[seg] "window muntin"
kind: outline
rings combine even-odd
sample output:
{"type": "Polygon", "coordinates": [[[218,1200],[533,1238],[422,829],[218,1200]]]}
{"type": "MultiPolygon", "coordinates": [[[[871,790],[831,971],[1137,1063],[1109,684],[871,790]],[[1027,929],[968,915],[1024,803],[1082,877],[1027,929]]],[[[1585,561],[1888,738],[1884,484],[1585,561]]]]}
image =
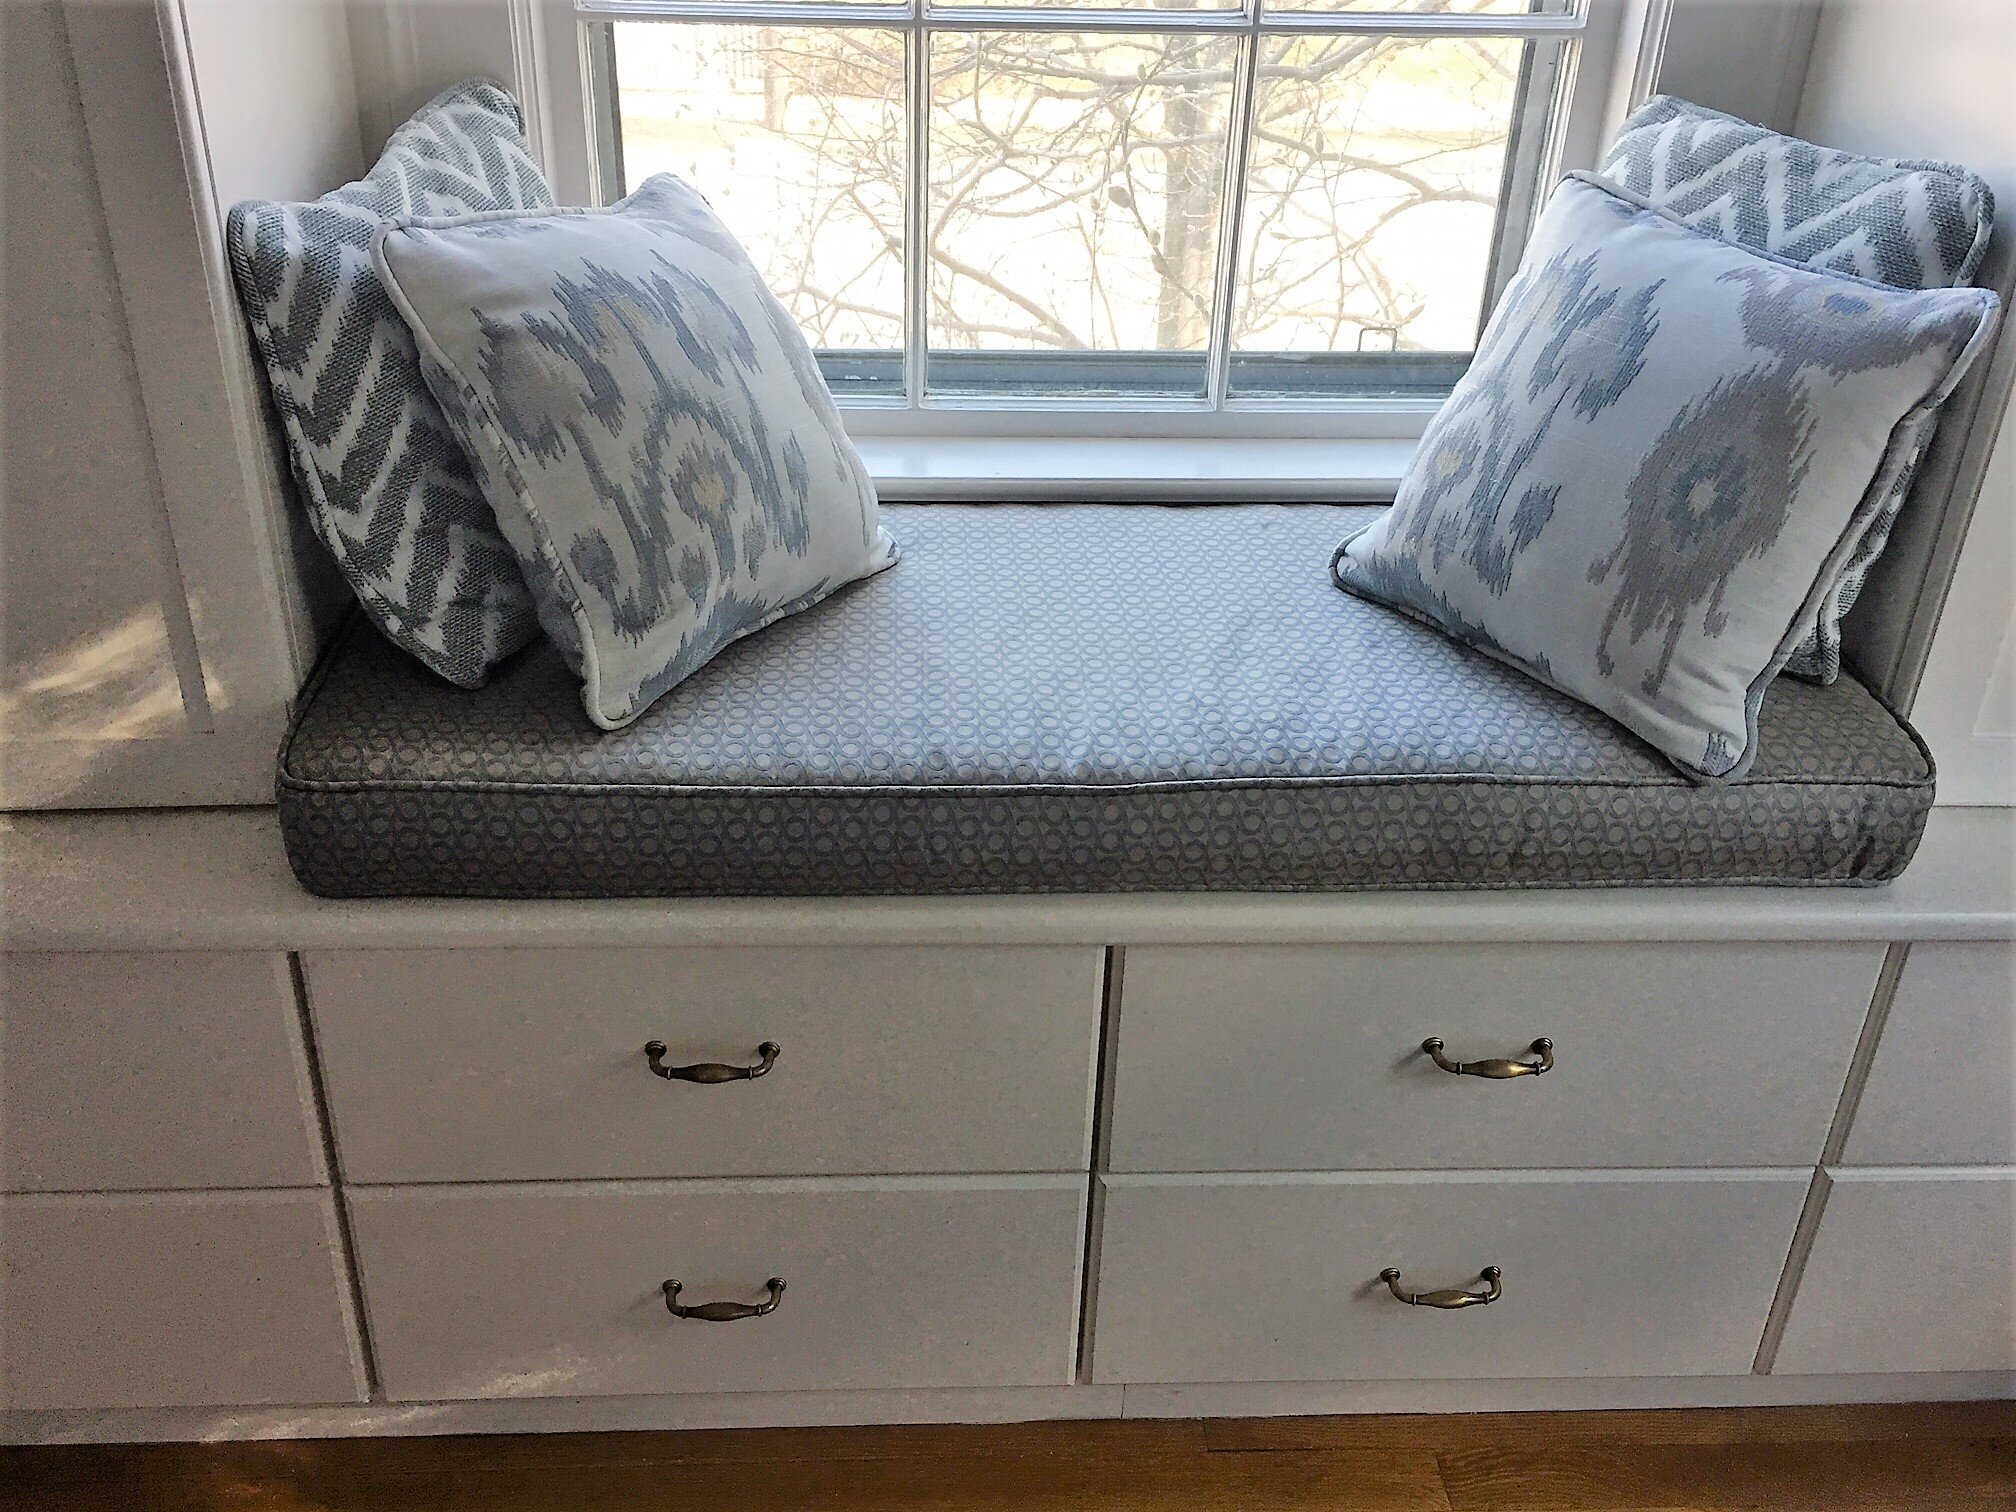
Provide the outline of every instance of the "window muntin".
{"type": "Polygon", "coordinates": [[[966,6],[766,0],[576,0],[599,44],[605,138],[620,165],[607,181],[625,190],[655,171],[681,172],[710,196],[811,338],[841,399],[899,408],[1297,408],[1433,399],[1459,376],[1551,162],[1584,15],[1559,0],[1386,0],[1381,10],[1189,7],[966,6]]]}

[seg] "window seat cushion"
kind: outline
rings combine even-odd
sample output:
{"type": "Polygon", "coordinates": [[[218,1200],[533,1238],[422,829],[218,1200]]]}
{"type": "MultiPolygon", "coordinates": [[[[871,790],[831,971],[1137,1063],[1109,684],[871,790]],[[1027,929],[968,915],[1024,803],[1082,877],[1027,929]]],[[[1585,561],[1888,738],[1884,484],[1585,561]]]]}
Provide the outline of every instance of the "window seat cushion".
{"type": "Polygon", "coordinates": [[[278,798],[290,861],[309,890],[331,896],[555,897],[946,894],[1878,883],[1900,873],[1919,841],[1934,793],[1931,759],[1913,732],[1852,678],[1824,687],[1782,678],[1764,699],[1756,764],[1740,782],[1699,787],[1611,720],[1388,609],[1335,591],[1326,574],[1333,543],[1373,517],[1364,506],[926,505],[885,509],[903,563],[731,647],[624,730],[606,734],[584,720],[570,674],[550,645],[527,649],[474,692],[445,685],[354,622],[309,685],[281,755],[278,798]]]}

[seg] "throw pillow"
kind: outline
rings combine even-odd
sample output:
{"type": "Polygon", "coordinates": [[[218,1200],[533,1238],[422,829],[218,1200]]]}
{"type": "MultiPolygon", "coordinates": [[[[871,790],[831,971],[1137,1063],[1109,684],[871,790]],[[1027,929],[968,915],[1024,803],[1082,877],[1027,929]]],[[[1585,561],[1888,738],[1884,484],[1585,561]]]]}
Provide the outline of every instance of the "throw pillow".
{"type": "MultiPolygon", "coordinates": [[[[1905,288],[1955,287],[1970,284],[1986,249],[1993,222],[1994,194],[1977,175],[1949,163],[1867,157],[1811,144],[1674,97],[1652,99],[1624,123],[1602,165],[1602,175],[1695,226],[1759,251],[1905,288]]],[[[1936,423],[1936,414],[1897,438],[1903,464],[1842,569],[1820,600],[1814,623],[1785,670],[1822,682],[1832,682],[1840,670],[1840,626],[1887,541],[1909,493],[1918,461],[1936,423]]]]}
{"type": "Polygon", "coordinates": [[[299,489],[313,526],[372,620],[390,639],[458,686],[479,686],[494,663],[527,643],[538,627],[533,605],[513,556],[421,376],[412,337],[387,298],[372,261],[372,236],[381,226],[404,217],[549,207],[553,198],[523,138],[517,103],[495,85],[475,81],[444,90],[394,133],[370,174],[311,203],[243,202],[229,216],[227,242],[237,290],[265,369],[299,489]]]}
{"type": "Polygon", "coordinates": [[[1769,682],[1805,635],[1815,606],[1866,524],[1866,500],[1881,497],[1898,462],[1891,439],[1943,399],[1990,337],[1998,301],[1985,290],[1904,291],[1753,252],[1693,229],[1588,175],[1575,175],[1555,193],[1468,372],[1427,431],[1391,510],[1338,548],[1332,572],[1340,587],[1403,609],[1612,715],[1698,779],[1735,779],[1755,757],[1757,711],[1769,682]]]}
{"type": "Polygon", "coordinates": [[[544,627],[581,677],[588,716],[604,729],[621,727],[728,644],[894,563],[897,551],[881,527],[875,493],[803,337],[743,250],[694,189],[662,174],[610,209],[427,220],[381,231],[376,247],[379,271],[419,342],[423,369],[528,577],[544,627]]]}

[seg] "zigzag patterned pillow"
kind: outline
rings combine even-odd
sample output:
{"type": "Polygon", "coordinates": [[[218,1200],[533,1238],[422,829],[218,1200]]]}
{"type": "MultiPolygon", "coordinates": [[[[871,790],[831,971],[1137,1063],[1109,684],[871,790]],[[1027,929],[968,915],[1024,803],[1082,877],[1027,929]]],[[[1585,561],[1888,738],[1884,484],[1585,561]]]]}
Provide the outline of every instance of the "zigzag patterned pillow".
{"type": "MultiPolygon", "coordinates": [[[[1908,290],[1969,285],[1988,246],[1995,201],[1987,184],[1964,168],[1934,161],[1877,159],[1818,146],[1676,98],[1660,95],[1625,121],[1602,166],[1601,175],[1693,226],[1752,249],[1908,290]]],[[[1913,484],[1917,463],[1936,426],[1936,413],[1894,437],[1882,491],[1863,502],[1859,541],[1818,605],[1812,627],[1785,670],[1822,682],[1833,682],[1840,669],[1840,625],[1885,545],[1913,484]]]]}
{"type": "Polygon", "coordinates": [[[392,135],[371,174],[309,203],[250,201],[234,206],[228,223],[228,248],[238,292],[265,367],[298,484],[314,525],[371,618],[390,639],[458,686],[480,686],[492,664],[524,645],[537,632],[536,612],[516,561],[421,375],[413,338],[393,307],[372,263],[372,238],[379,226],[410,218],[552,207],[554,199],[523,137],[520,108],[503,89],[473,81],[441,92],[392,135]]]}

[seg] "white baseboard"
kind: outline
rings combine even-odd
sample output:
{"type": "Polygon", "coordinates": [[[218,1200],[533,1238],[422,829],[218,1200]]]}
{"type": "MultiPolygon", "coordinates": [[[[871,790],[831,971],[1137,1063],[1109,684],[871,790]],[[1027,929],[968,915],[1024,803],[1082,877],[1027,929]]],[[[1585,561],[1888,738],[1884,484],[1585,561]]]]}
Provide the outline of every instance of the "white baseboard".
{"type": "Polygon", "coordinates": [[[91,1410],[0,1413],[0,1444],[245,1440],[484,1433],[541,1433],[923,1423],[976,1423],[1084,1419],[1567,1410],[2016,1399],[2016,1372],[1888,1375],[1442,1382],[1250,1383],[1162,1386],[1084,1385],[991,1390],[857,1391],[551,1399],[265,1408],[91,1410]]]}

